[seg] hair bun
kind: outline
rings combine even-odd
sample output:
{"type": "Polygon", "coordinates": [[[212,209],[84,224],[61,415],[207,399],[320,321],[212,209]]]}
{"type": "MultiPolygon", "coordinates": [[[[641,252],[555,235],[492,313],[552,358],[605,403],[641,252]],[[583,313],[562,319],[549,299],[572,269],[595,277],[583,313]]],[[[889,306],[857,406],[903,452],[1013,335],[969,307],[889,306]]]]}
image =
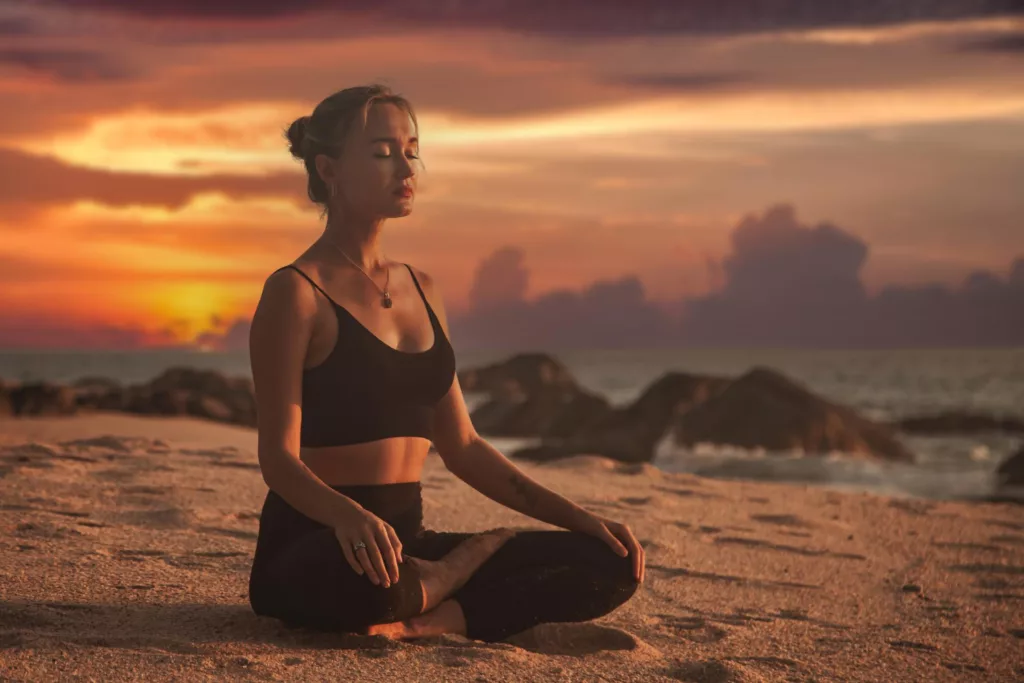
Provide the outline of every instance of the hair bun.
{"type": "Polygon", "coordinates": [[[301,160],[305,158],[305,147],[306,131],[311,117],[307,115],[298,118],[292,122],[288,129],[286,136],[289,142],[289,150],[293,157],[301,160]]]}

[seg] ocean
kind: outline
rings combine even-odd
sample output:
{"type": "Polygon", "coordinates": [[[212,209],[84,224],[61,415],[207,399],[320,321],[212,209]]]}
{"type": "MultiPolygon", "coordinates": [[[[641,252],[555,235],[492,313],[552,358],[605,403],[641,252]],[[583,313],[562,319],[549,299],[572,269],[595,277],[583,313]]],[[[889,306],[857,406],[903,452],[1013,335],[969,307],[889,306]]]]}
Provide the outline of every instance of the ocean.
{"type": "MultiPolygon", "coordinates": [[[[1024,349],[983,349],[826,350],[762,349],[582,350],[551,353],[568,366],[582,386],[605,396],[616,405],[629,403],[664,372],[675,371],[736,376],[755,366],[772,367],[827,398],[851,406],[870,419],[885,420],[949,409],[961,409],[1024,418],[1024,349]]],[[[994,491],[994,469],[1024,441],[1021,435],[993,433],[953,437],[902,437],[918,458],[915,464],[886,463],[839,456],[803,458],[742,451],[725,447],[677,448],[667,439],[660,444],[654,464],[666,471],[693,472],[708,476],[798,482],[848,490],[936,498],[970,498],[988,496],[994,491]]],[[[174,349],[124,352],[26,351],[0,352],[0,379],[67,383],[86,376],[108,377],[124,383],[144,382],[173,365],[217,370],[236,377],[250,374],[246,352],[221,353],[174,349]]],[[[461,369],[506,359],[512,351],[472,351],[457,354],[461,369]]],[[[498,448],[508,452],[529,440],[491,439],[498,448]]],[[[466,396],[471,409],[482,397],[466,396]]]]}

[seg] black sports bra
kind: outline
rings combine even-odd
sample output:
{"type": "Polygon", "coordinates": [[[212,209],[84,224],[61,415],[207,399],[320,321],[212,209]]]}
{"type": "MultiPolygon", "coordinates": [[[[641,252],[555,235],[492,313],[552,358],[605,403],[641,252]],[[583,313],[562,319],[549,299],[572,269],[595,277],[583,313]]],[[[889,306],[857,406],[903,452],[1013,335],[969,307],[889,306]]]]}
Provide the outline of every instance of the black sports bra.
{"type": "Polygon", "coordinates": [[[333,305],[338,323],[337,341],[329,356],[316,366],[302,370],[302,411],[300,444],[309,448],[353,444],[400,436],[418,436],[432,440],[435,405],[450,389],[455,373],[455,358],[453,349],[410,267],[405,264],[426,307],[433,331],[434,344],[423,352],[403,352],[387,345],[333,299],[303,271],[294,265],[284,266],[299,273],[333,305]]]}

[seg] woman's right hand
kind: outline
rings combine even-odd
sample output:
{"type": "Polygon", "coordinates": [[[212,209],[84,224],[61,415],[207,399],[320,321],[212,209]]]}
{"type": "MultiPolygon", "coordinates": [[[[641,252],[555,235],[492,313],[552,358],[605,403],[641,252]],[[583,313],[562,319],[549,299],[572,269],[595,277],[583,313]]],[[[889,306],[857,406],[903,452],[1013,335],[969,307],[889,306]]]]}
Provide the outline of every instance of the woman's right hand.
{"type": "Polygon", "coordinates": [[[402,544],[393,528],[380,518],[357,504],[344,507],[334,527],[335,536],[340,544],[346,559],[357,574],[366,575],[374,584],[388,587],[399,580],[399,563],[403,562],[402,553],[402,544]],[[355,550],[353,546],[362,541],[366,547],[355,550]]]}

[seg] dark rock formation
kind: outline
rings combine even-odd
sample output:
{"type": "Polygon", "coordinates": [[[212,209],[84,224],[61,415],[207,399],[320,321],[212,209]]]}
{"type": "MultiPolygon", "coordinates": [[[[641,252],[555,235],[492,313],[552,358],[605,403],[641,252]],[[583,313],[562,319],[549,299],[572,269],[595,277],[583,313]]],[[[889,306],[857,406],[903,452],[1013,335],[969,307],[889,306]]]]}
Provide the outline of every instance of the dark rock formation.
{"type": "Polygon", "coordinates": [[[724,378],[699,376],[673,372],[662,376],[647,388],[638,399],[628,406],[609,410],[592,423],[562,439],[547,439],[539,446],[521,449],[513,453],[515,457],[537,461],[546,461],[583,453],[600,455],[626,462],[649,462],[653,457],[655,448],[675,416],[708,399],[725,388],[730,381],[724,378]]]}
{"type": "Polygon", "coordinates": [[[1001,485],[1006,486],[1024,486],[1024,445],[1018,451],[1002,462],[997,471],[997,476],[1000,480],[1001,485]]]}
{"type": "Polygon", "coordinates": [[[813,394],[797,383],[769,368],[755,368],[734,381],[720,393],[679,416],[673,429],[674,440],[681,445],[692,446],[699,443],[728,444],[750,449],[761,448],[771,451],[801,450],[806,454],[825,454],[834,450],[890,460],[913,461],[913,455],[900,443],[891,429],[862,417],[848,407],[832,403],[813,394]]]}
{"type": "Polygon", "coordinates": [[[171,368],[148,383],[129,387],[106,397],[100,401],[100,407],[108,406],[112,409],[119,405],[120,410],[140,414],[173,415],[188,415],[252,427],[256,427],[256,407],[254,389],[251,379],[245,378],[229,378],[215,371],[186,368],[171,368]]]}
{"type": "Polygon", "coordinates": [[[569,370],[558,360],[546,354],[540,353],[517,354],[505,361],[478,368],[459,371],[459,382],[463,392],[477,392],[490,394],[493,398],[502,397],[512,399],[535,395],[539,392],[552,389],[579,390],[579,386],[569,370]]]}
{"type": "Polygon", "coordinates": [[[29,416],[71,415],[76,411],[75,391],[69,387],[40,382],[24,384],[6,389],[7,399],[10,405],[10,414],[20,417],[29,416]]]}
{"type": "Polygon", "coordinates": [[[465,392],[488,392],[491,398],[473,411],[471,417],[476,428],[482,434],[505,437],[521,437],[544,436],[563,437],[579,432],[611,409],[607,400],[581,388],[566,368],[559,361],[544,354],[521,354],[502,363],[461,372],[458,381],[465,392]]]}

